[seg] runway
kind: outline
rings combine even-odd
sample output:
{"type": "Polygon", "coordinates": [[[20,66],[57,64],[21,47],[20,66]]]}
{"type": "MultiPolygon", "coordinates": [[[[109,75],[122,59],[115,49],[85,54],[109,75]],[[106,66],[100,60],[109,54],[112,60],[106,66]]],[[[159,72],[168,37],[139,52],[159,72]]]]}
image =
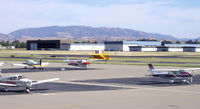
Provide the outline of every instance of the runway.
{"type": "MultiPolygon", "coordinates": [[[[68,66],[64,66],[60,64],[49,64],[51,65],[44,70],[45,71],[37,69],[34,72],[34,69],[23,69],[19,67],[15,67],[7,66],[2,67],[4,76],[16,74],[22,74],[31,79],[36,80],[40,80],[57,77],[61,79],[58,81],[42,84],[33,87],[30,94],[27,94],[22,91],[16,92],[0,92],[0,100],[1,108],[6,109],[37,109],[42,109],[46,108],[51,109],[99,109],[105,108],[124,109],[131,109],[135,108],[144,109],[170,109],[174,108],[179,109],[195,109],[200,106],[199,102],[200,98],[200,71],[195,72],[194,82],[190,85],[184,84],[178,82],[174,84],[170,84],[165,80],[157,78],[153,78],[145,75],[149,74],[147,66],[119,65],[93,64],[89,66],[88,70],[84,69],[79,69],[72,67],[68,66]],[[66,67],[67,69],[63,71],[59,70],[60,67],[66,67]]],[[[161,68],[167,68],[165,67],[158,67],[161,68]]]]}

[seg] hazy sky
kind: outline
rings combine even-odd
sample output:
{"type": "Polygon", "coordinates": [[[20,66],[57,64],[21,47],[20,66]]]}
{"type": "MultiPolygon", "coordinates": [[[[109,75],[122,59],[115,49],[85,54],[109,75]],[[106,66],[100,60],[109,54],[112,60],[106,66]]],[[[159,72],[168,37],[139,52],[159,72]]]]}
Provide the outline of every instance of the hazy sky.
{"type": "Polygon", "coordinates": [[[56,25],[61,26],[77,25],[81,25],[97,27],[115,27],[128,28],[147,32],[158,33],[173,35],[179,38],[193,38],[200,37],[200,0],[0,0],[0,33],[9,33],[15,30],[23,28],[50,26],[56,25]]]}

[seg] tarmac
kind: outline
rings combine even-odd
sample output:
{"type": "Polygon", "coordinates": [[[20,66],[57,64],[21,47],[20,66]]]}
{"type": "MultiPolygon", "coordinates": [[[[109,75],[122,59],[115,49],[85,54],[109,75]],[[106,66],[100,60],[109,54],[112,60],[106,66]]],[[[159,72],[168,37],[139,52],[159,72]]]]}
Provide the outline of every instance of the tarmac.
{"type": "MultiPolygon", "coordinates": [[[[189,85],[179,82],[174,83],[176,84],[169,84],[167,80],[145,76],[146,75],[150,74],[148,70],[148,66],[120,65],[95,64],[91,64],[87,69],[72,67],[64,64],[55,63],[51,63],[48,67],[41,69],[24,69],[20,67],[15,67],[8,65],[3,66],[2,69],[3,76],[5,76],[17,74],[21,74],[30,79],[35,80],[40,80],[53,78],[57,77],[61,79],[58,81],[41,84],[37,85],[33,87],[30,94],[24,93],[24,91],[16,91],[0,92],[0,103],[1,109],[134,109],[132,108],[141,109],[198,109],[200,106],[200,71],[195,72],[194,82],[189,85]],[[61,68],[65,68],[65,70],[61,70],[61,68]]],[[[160,68],[168,68],[166,67],[157,67],[160,68]]]]}

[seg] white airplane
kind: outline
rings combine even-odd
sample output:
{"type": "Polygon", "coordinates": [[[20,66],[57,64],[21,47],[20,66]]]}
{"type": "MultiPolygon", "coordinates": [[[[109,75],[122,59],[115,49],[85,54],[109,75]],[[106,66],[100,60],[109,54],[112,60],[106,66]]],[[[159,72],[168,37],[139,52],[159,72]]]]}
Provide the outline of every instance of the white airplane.
{"type": "Polygon", "coordinates": [[[35,68],[39,68],[48,66],[50,64],[46,62],[42,62],[41,58],[39,61],[40,62],[36,62],[33,60],[26,60],[24,63],[20,64],[11,64],[14,66],[23,66],[25,68],[31,67],[35,68]]]}
{"type": "Polygon", "coordinates": [[[152,64],[148,64],[150,70],[152,74],[150,75],[156,77],[161,77],[166,79],[170,79],[169,80],[170,83],[174,83],[175,81],[176,80],[177,80],[188,83],[188,84],[192,82],[193,81],[193,77],[194,73],[193,75],[194,72],[192,71],[196,70],[200,69],[200,68],[196,68],[182,69],[154,69],[153,65],[152,64]]]}
{"type": "Polygon", "coordinates": [[[14,89],[19,89],[20,87],[20,90],[24,90],[25,92],[30,93],[31,88],[33,85],[49,82],[59,80],[59,78],[47,79],[48,80],[34,81],[26,78],[22,75],[15,75],[11,76],[3,77],[1,73],[0,74],[0,87],[2,87],[4,91],[8,91],[8,87],[14,89]]]}
{"type": "Polygon", "coordinates": [[[66,55],[66,60],[64,61],[66,61],[68,65],[74,66],[83,67],[87,68],[87,67],[90,63],[90,61],[88,60],[69,60],[67,56],[66,55]]]}

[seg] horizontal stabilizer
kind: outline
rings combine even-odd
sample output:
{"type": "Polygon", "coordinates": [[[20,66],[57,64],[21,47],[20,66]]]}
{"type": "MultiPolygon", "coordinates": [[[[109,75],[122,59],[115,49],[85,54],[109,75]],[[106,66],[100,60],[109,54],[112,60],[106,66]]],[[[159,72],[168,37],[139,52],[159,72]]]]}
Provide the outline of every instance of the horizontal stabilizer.
{"type": "Polygon", "coordinates": [[[28,67],[28,65],[24,64],[11,64],[14,66],[19,66],[28,67]]]}

